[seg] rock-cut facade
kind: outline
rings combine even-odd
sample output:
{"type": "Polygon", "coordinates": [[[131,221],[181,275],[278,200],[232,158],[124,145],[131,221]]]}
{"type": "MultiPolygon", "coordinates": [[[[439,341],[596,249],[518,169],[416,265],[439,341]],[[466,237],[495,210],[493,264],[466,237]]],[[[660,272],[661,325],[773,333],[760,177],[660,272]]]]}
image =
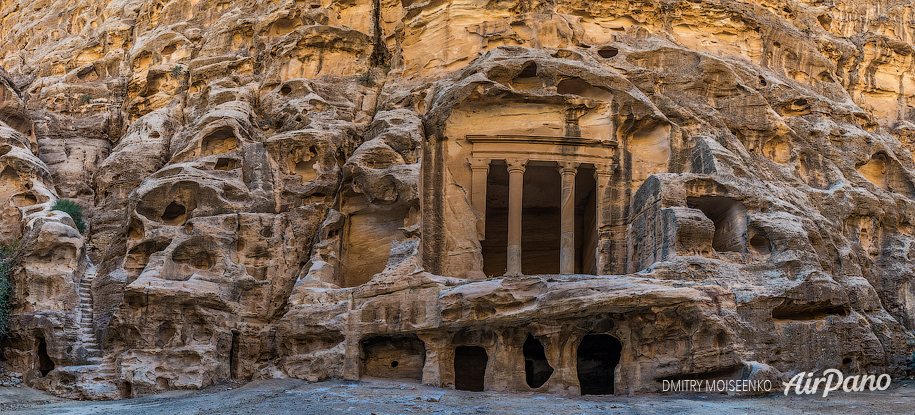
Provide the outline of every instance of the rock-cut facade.
{"type": "Polygon", "coordinates": [[[236,0],[1,0],[0,16],[0,243],[20,242],[10,273],[12,314],[0,347],[0,367],[20,373],[25,384],[73,399],[120,399],[177,389],[196,389],[228,380],[389,378],[459,389],[606,395],[662,392],[664,382],[688,379],[771,381],[832,368],[847,374],[889,374],[895,379],[911,376],[915,360],[915,84],[912,5],[901,1],[696,1],[236,0]],[[81,234],[71,216],[51,207],[64,198],[81,204],[87,226],[81,234]]]}

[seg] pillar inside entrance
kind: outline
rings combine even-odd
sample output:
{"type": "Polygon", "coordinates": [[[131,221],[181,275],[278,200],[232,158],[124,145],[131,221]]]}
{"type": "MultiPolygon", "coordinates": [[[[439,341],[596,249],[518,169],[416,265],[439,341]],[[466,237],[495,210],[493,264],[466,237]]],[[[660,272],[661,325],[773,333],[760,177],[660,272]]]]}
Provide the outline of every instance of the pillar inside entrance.
{"type": "Polygon", "coordinates": [[[481,216],[477,221],[477,229],[478,239],[482,241],[485,240],[485,233],[486,225],[485,225],[487,201],[487,184],[490,167],[490,160],[484,159],[470,159],[472,173],[471,194],[471,201],[472,205],[481,216]]]}
{"type": "Polygon", "coordinates": [[[566,162],[562,162],[558,165],[561,178],[561,199],[560,203],[561,211],[560,262],[560,274],[573,274],[575,271],[575,203],[576,194],[575,189],[575,179],[577,171],[578,163],[566,162]]]}
{"type": "Polygon", "coordinates": [[[610,263],[607,253],[612,252],[611,247],[611,233],[612,219],[610,213],[610,209],[612,197],[610,183],[612,171],[612,165],[595,165],[594,177],[596,189],[595,190],[595,219],[597,232],[596,245],[594,252],[595,264],[594,274],[599,275],[606,275],[611,274],[610,263]]]}
{"type": "Polygon", "coordinates": [[[522,209],[523,183],[526,160],[520,160],[516,159],[507,161],[507,168],[509,175],[509,197],[507,259],[506,275],[511,276],[517,276],[522,275],[521,260],[522,209]]]}

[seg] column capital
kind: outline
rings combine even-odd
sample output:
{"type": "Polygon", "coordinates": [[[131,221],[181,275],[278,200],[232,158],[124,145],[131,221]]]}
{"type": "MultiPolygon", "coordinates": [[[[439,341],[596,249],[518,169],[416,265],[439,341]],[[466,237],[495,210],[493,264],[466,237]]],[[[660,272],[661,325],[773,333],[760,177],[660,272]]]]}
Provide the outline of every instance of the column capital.
{"type": "Polygon", "coordinates": [[[611,175],[614,170],[615,166],[611,164],[601,164],[595,165],[594,176],[595,178],[599,178],[601,176],[607,176],[611,175]]]}
{"type": "Polygon", "coordinates": [[[487,159],[479,158],[469,158],[468,160],[471,166],[471,170],[484,170],[488,171],[489,169],[491,160],[487,159]]]}
{"type": "Polygon", "coordinates": [[[576,174],[577,170],[581,163],[575,162],[557,162],[558,165],[557,170],[563,175],[571,174],[572,175],[576,174]]]}
{"type": "Polygon", "coordinates": [[[507,169],[509,173],[517,172],[524,173],[526,165],[528,161],[527,159],[506,159],[507,169]]]}

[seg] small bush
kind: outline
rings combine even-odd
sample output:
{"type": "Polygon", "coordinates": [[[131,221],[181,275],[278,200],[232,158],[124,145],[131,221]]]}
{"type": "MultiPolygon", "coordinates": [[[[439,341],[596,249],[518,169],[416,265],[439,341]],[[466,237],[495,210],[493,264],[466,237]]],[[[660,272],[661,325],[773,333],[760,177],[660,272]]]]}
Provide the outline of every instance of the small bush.
{"type": "Polygon", "coordinates": [[[69,199],[61,199],[56,201],[52,207],[52,210],[61,211],[68,214],[72,218],[80,233],[84,233],[86,226],[83,221],[82,208],[77,202],[69,199]]]}
{"type": "Polygon", "coordinates": [[[81,96],[80,99],[83,104],[85,104],[89,103],[92,99],[91,95],[85,94],[81,96]]]}
{"type": "Polygon", "coordinates": [[[0,336],[5,335],[7,331],[11,308],[10,301],[10,296],[12,288],[11,281],[11,277],[10,273],[12,268],[12,263],[20,242],[16,241],[8,245],[0,245],[0,336]]]}
{"type": "Polygon", "coordinates": [[[173,77],[177,78],[181,76],[183,72],[183,67],[180,65],[176,65],[172,67],[171,72],[173,76],[173,77]]]}

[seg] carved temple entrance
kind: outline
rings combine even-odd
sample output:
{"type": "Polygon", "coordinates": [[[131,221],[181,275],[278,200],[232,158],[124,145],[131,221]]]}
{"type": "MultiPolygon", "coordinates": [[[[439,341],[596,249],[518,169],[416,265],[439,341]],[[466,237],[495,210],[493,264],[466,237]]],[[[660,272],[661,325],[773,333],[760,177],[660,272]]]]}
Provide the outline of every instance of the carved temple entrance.
{"type": "Polygon", "coordinates": [[[610,237],[600,229],[610,229],[610,211],[601,207],[609,206],[609,187],[615,143],[578,137],[501,136],[466,136],[472,144],[470,163],[472,171],[471,202],[474,208],[482,214],[476,225],[483,252],[483,271],[487,276],[560,273],[565,274],[598,274],[606,260],[600,253],[601,241],[610,237]]]}

